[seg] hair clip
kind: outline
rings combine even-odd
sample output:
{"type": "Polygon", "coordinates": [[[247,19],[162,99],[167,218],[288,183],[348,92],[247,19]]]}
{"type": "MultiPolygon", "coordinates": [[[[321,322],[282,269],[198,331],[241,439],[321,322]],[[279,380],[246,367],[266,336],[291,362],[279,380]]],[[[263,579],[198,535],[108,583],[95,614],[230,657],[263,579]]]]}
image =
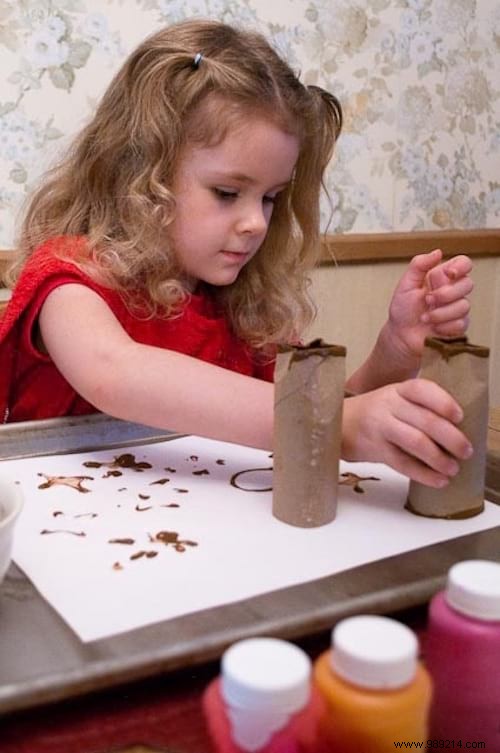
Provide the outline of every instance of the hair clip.
{"type": "Polygon", "coordinates": [[[203,58],[203,54],[199,51],[194,57],[193,63],[192,64],[194,69],[198,69],[200,65],[203,58]]]}

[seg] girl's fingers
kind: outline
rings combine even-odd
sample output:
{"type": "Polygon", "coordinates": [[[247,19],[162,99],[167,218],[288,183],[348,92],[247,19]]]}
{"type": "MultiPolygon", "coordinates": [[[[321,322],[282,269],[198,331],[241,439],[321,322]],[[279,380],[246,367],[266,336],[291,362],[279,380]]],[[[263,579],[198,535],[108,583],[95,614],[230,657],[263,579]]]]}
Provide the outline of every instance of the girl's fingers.
{"type": "Polygon", "coordinates": [[[407,424],[401,424],[400,426],[394,425],[394,431],[386,437],[391,443],[398,447],[412,459],[419,462],[443,477],[450,478],[457,474],[459,470],[459,465],[457,461],[449,455],[427,436],[422,432],[407,424]]]}
{"type": "Polygon", "coordinates": [[[473,449],[469,441],[457,425],[463,420],[463,411],[454,398],[435,382],[419,378],[383,387],[373,392],[351,398],[345,402],[344,420],[345,444],[343,449],[346,459],[357,460],[361,457],[387,464],[415,481],[437,488],[444,487],[459,470],[461,461],[470,457],[473,449]]]}
{"type": "Polygon", "coordinates": [[[442,324],[433,326],[435,333],[444,337],[459,337],[464,335],[468,329],[469,325],[469,317],[464,317],[466,318],[456,320],[442,324]]]}
{"type": "Polygon", "coordinates": [[[462,298],[452,303],[429,310],[422,314],[421,321],[435,325],[451,322],[461,319],[465,319],[468,315],[470,310],[470,304],[468,300],[464,298],[462,298]]]}
{"type": "Polygon", "coordinates": [[[472,449],[467,439],[459,429],[447,420],[427,409],[411,403],[405,402],[399,408],[396,418],[388,431],[387,438],[413,457],[419,460],[443,475],[452,476],[458,472],[459,468],[458,460],[462,460],[469,457],[472,449]]]}
{"type": "Polygon", "coordinates": [[[472,271],[472,261],[467,255],[459,255],[444,263],[445,272],[452,281],[468,274],[472,271]]]}
{"type": "Polygon", "coordinates": [[[456,281],[470,273],[472,269],[472,263],[468,256],[461,255],[430,268],[426,276],[426,282],[427,286],[430,290],[434,290],[442,286],[456,281]]]}
{"type": "Polygon", "coordinates": [[[436,488],[444,488],[449,482],[449,477],[441,474],[430,468],[423,463],[405,453],[398,447],[394,445],[388,445],[387,458],[385,462],[400,473],[414,481],[436,488]]]}
{"type": "MultiPolygon", "coordinates": [[[[473,449],[468,440],[455,424],[427,407],[410,400],[402,400],[397,406],[392,421],[386,427],[384,434],[387,445],[388,463],[413,479],[438,488],[445,485],[449,479],[457,474],[460,468],[460,461],[470,457],[473,449]],[[398,449],[399,453],[394,454],[394,448],[398,449]]],[[[448,409],[454,411],[453,400],[448,409]]],[[[435,397],[440,397],[437,391],[435,397]]]]}
{"type": "Polygon", "coordinates": [[[452,396],[436,383],[430,380],[420,378],[403,381],[396,385],[397,392],[401,398],[424,408],[444,418],[452,423],[457,424],[463,420],[463,412],[460,406],[452,396]]]}
{"type": "Polygon", "coordinates": [[[458,299],[467,297],[472,292],[474,285],[472,279],[468,276],[462,278],[453,284],[447,284],[433,290],[425,295],[425,300],[426,304],[431,307],[435,307],[448,304],[458,299]]]}
{"type": "MultiPolygon", "coordinates": [[[[428,253],[417,255],[411,259],[401,281],[403,289],[411,289],[420,288],[425,285],[431,271],[438,266],[442,258],[442,253],[438,248],[428,253]]],[[[444,284],[445,280],[440,277],[442,280],[440,284],[444,284]]],[[[445,282],[450,282],[448,277],[445,282]]]]}

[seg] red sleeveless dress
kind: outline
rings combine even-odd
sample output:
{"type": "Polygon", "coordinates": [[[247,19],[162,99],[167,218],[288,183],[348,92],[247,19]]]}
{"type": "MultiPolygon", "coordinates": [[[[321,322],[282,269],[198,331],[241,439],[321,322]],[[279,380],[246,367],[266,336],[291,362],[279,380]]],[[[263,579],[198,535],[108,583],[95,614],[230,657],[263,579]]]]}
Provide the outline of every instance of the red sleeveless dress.
{"type": "MultiPolygon", "coordinates": [[[[218,312],[214,301],[207,292],[190,296],[180,316],[169,319],[157,318],[143,319],[131,312],[118,292],[98,284],[72,263],[58,258],[57,251],[63,241],[66,254],[68,239],[55,238],[41,245],[27,261],[3,316],[0,320],[0,421],[9,422],[94,413],[97,409],[78,395],[57,369],[48,355],[37,350],[34,340],[37,319],[42,305],[50,292],[61,285],[72,283],[82,284],[92,289],[106,302],[130,337],[138,342],[180,352],[233,371],[269,381],[273,379],[274,362],[260,360],[255,351],[233,333],[226,319],[218,312]]],[[[74,238],[76,244],[84,242],[83,238],[74,238]]]]}

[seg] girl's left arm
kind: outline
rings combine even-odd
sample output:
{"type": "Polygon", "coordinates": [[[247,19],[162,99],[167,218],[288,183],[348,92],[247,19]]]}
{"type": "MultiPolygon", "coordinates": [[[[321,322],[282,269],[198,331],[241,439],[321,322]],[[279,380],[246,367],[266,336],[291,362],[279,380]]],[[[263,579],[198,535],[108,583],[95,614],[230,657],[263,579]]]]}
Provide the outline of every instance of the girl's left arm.
{"type": "Polygon", "coordinates": [[[472,262],[467,256],[461,255],[443,262],[441,250],[437,249],[428,253],[415,256],[410,262],[395,290],[390,304],[388,318],[379,334],[376,344],[366,361],[348,380],[346,388],[355,393],[362,393],[390,383],[402,381],[417,374],[423,350],[425,338],[429,336],[455,337],[464,335],[468,327],[470,304],[468,298],[474,286],[471,278],[472,262]]]}

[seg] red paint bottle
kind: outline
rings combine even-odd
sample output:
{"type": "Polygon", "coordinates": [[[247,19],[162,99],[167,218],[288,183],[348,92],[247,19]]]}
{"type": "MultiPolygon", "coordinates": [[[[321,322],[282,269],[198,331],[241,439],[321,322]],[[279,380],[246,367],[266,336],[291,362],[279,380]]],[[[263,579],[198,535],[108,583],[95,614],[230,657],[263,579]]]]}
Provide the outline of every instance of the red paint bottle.
{"type": "Polygon", "coordinates": [[[315,724],[319,714],[320,700],[311,694],[311,661],[305,652],[293,644],[282,640],[270,638],[255,638],[238,642],[228,649],[222,657],[221,674],[206,689],[203,699],[204,714],[210,736],[217,753],[315,753],[314,740],[315,724]]]}

